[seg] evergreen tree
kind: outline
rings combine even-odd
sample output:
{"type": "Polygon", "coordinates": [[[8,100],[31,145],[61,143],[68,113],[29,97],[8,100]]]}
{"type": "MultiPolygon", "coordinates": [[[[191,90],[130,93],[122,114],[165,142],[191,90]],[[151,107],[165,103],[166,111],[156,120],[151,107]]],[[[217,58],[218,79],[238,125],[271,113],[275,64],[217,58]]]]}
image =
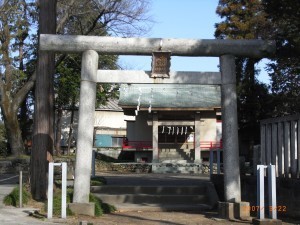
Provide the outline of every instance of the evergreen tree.
{"type": "Polygon", "coordinates": [[[267,0],[263,1],[265,11],[268,13],[268,20],[272,23],[274,27],[269,34],[270,39],[276,40],[277,48],[277,52],[276,57],[272,59],[272,62],[268,64],[268,69],[271,79],[271,90],[274,97],[274,102],[275,108],[273,116],[277,116],[298,113],[300,112],[300,61],[299,57],[300,53],[300,39],[299,35],[300,31],[300,2],[297,0],[275,1],[267,0]]]}
{"type": "MultiPolygon", "coordinates": [[[[270,100],[267,87],[266,85],[259,82],[256,77],[260,71],[255,68],[260,59],[250,58],[236,58],[237,93],[238,95],[238,110],[239,130],[240,138],[249,143],[250,150],[253,145],[259,142],[259,120],[265,116],[269,109],[267,104],[270,100]]],[[[249,1],[239,0],[220,0],[216,12],[224,20],[216,25],[215,37],[221,39],[264,39],[267,35],[271,25],[267,19],[266,14],[260,0],[253,0],[249,1]]]]}

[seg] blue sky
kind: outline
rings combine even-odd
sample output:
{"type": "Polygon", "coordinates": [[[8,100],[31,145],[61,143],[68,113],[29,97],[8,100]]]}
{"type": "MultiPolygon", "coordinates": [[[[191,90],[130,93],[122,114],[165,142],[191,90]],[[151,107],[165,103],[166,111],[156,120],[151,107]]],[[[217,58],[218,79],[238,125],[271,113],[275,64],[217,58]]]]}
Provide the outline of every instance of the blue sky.
{"type": "MultiPolygon", "coordinates": [[[[218,0],[152,0],[151,8],[149,13],[155,22],[150,32],[143,37],[162,38],[180,38],[203,39],[214,39],[214,30],[215,32],[214,24],[220,22],[221,18],[215,13],[218,4],[218,0]]],[[[171,62],[171,71],[200,71],[204,72],[209,71],[219,71],[218,67],[219,59],[215,57],[172,57],[171,62]]],[[[141,70],[151,70],[151,56],[121,56],[119,62],[124,69],[141,70]]],[[[258,79],[264,82],[268,82],[268,75],[263,71],[264,64],[260,63],[261,75],[259,75],[258,79]]]]}

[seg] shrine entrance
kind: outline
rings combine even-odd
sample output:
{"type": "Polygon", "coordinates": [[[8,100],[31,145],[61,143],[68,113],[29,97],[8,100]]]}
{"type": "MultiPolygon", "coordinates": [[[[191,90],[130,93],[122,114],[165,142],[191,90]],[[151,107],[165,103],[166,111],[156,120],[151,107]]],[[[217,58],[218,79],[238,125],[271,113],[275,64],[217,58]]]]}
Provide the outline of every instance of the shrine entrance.
{"type": "MultiPolygon", "coordinates": [[[[222,131],[223,137],[224,163],[224,184],[225,202],[241,203],[241,197],[239,161],[236,90],[235,56],[246,57],[261,58],[275,53],[276,48],[274,42],[259,40],[202,40],[180,39],[158,39],[104,37],[82,36],[54,35],[40,34],[40,51],[49,51],[71,53],[82,53],[82,62],[80,96],[78,133],[73,203],[86,207],[89,203],[91,166],[92,155],[94,118],[96,91],[96,83],[151,84],[183,84],[221,85],[221,106],[223,121],[222,131]],[[98,70],[98,53],[103,54],[126,55],[151,55],[155,52],[159,52],[158,57],[153,63],[167,65],[168,58],[162,59],[160,53],[165,52],[175,56],[189,56],[198,57],[202,56],[219,57],[220,59],[221,76],[217,73],[185,72],[174,72],[166,70],[154,69],[154,73],[142,71],[112,71],[98,70]]],[[[160,126],[164,126],[158,119],[158,114],[152,113],[153,149],[153,160],[158,159],[158,148],[159,138],[158,131],[160,126]]],[[[199,155],[201,150],[200,139],[196,137],[195,142],[195,157],[200,159],[199,155]]],[[[200,119],[200,113],[196,119],[196,124],[200,119]]],[[[195,129],[200,126],[195,125],[195,129]]],[[[196,135],[200,131],[195,131],[196,135]]]]}

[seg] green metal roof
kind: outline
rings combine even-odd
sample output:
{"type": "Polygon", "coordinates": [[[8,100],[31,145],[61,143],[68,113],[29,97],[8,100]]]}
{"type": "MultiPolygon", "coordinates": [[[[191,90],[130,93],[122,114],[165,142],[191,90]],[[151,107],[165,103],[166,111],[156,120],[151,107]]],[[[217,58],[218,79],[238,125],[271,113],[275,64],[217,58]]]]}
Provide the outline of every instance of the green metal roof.
{"type": "Polygon", "coordinates": [[[151,105],[152,108],[217,108],[221,107],[221,91],[219,85],[205,85],[161,84],[132,84],[130,85],[121,85],[120,92],[119,105],[125,107],[131,107],[136,108],[139,104],[141,108],[147,108],[151,105]]]}

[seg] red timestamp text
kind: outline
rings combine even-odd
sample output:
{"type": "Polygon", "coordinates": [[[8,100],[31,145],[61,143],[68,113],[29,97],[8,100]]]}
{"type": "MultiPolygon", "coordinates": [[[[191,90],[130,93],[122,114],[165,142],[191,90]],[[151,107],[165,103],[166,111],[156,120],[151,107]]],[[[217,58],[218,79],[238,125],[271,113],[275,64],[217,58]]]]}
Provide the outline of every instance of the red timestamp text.
{"type": "Polygon", "coordinates": [[[287,206],[278,206],[274,207],[270,206],[268,207],[252,206],[241,206],[243,207],[242,210],[246,211],[257,212],[262,210],[266,210],[265,209],[269,211],[285,212],[287,211],[287,206]]]}

